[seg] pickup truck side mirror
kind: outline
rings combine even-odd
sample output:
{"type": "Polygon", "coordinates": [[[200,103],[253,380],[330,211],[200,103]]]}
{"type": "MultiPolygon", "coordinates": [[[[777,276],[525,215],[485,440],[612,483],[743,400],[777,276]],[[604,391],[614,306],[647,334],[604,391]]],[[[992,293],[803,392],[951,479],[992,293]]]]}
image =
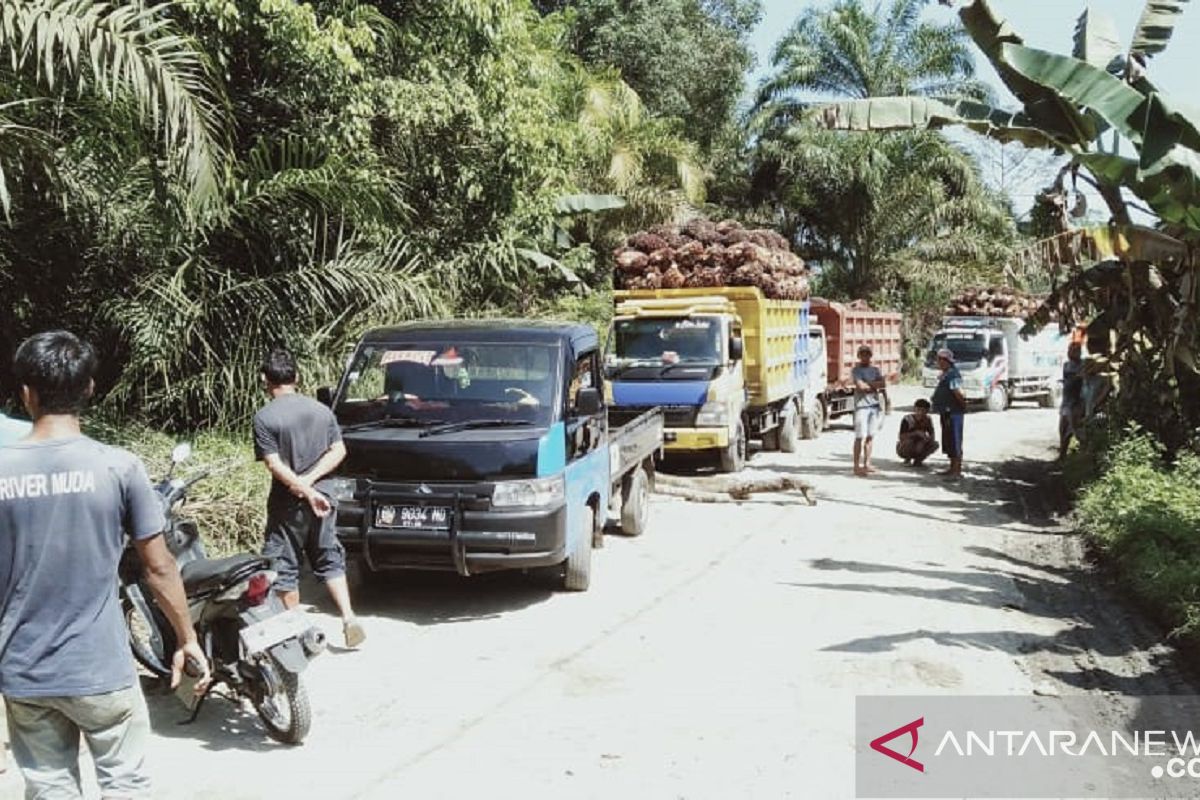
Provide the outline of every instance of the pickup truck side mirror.
{"type": "Polygon", "coordinates": [[[577,394],[575,404],[575,413],[580,416],[592,416],[599,413],[603,408],[603,403],[599,389],[592,387],[580,389],[577,394]]]}
{"type": "Polygon", "coordinates": [[[734,362],[742,361],[744,354],[744,340],[740,337],[731,337],[729,344],[729,352],[730,360],[734,362]]]}
{"type": "Polygon", "coordinates": [[[331,387],[326,386],[317,388],[316,395],[317,401],[326,406],[332,406],[333,400],[333,393],[331,387]]]}

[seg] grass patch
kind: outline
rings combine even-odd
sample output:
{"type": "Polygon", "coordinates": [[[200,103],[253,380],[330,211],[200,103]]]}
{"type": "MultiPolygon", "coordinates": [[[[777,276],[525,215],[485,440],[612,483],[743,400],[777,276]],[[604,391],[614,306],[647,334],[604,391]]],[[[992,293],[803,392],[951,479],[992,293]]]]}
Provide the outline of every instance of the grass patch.
{"type": "Polygon", "coordinates": [[[1097,478],[1080,491],[1077,509],[1080,525],[1099,551],[1113,563],[1122,581],[1142,601],[1161,614],[1173,630],[1172,634],[1193,638],[1200,633],[1200,457],[1186,452],[1173,463],[1166,463],[1161,446],[1147,433],[1132,429],[1113,441],[1097,478]]]}
{"type": "MultiPolygon", "coordinates": [[[[209,469],[213,474],[193,486],[182,513],[197,522],[209,557],[261,550],[270,480],[267,470],[254,460],[249,431],[243,434],[231,432],[208,432],[185,438],[193,444],[193,456],[176,470],[177,477],[187,478],[209,469]]],[[[118,425],[102,420],[88,420],[84,431],[96,440],[130,450],[144,460],[152,482],[160,480],[170,466],[170,452],[179,439],[140,425],[118,425]]]]}

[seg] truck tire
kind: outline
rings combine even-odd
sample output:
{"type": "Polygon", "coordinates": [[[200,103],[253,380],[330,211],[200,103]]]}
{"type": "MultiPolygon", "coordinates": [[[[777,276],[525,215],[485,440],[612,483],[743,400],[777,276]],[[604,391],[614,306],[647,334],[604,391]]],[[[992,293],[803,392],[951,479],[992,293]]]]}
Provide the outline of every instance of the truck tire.
{"type": "Polygon", "coordinates": [[[567,591],[585,591],[589,588],[592,559],[594,519],[594,513],[590,506],[581,511],[579,526],[566,561],[563,585],[567,591]]]}
{"type": "Polygon", "coordinates": [[[1001,412],[1008,408],[1009,402],[1009,397],[1007,389],[1004,385],[997,383],[991,389],[986,400],[986,406],[988,411],[993,412],[1001,412]]]}
{"type": "Polygon", "coordinates": [[[726,448],[722,449],[719,454],[719,470],[724,473],[736,473],[741,471],[745,466],[747,455],[747,441],[744,423],[739,421],[734,437],[726,448]]]}
{"type": "Polygon", "coordinates": [[[1061,385],[1055,384],[1046,394],[1039,396],[1039,406],[1042,408],[1054,408],[1061,405],[1062,390],[1061,385]]]}
{"type": "Polygon", "coordinates": [[[824,401],[818,398],[801,420],[801,438],[810,440],[817,438],[824,429],[826,420],[826,410],[824,401]]]}
{"type": "Polygon", "coordinates": [[[650,482],[644,467],[639,466],[622,481],[620,522],[622,533],[630,537],[639,536],[645,531],[648,514],[650,482]]]}
{"type": "Polygon", "coordinates": [[[779,442],[781,451],[787,453],[796,453],[802,434],[801,430],[802,424],[801,414],[795,403],[788,403],[789,410],[784,414],[779,430],[779,442]]]}

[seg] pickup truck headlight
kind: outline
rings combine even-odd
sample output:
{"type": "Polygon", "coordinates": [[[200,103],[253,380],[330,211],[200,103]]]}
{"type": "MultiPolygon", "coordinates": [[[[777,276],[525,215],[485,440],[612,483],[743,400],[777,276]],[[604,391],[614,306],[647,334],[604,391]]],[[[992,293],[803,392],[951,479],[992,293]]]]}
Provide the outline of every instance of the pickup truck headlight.
{"type": "Polygon", "coordinates": [[[357,480],[348,478],[334,478],[326,481],[326,488],[329,494],[334,500],[341,501],[346,501],[353,500],[357,489],[357,480]]]}
{"type": "Polygon", "coordinates": [[[523,508],[546,507],[562,503],[565,499],[565,484],[562,475],[553,478],[533,480],[506,481],[495,484],[491,505],[497,508],[523,508]]]}
{"type": "Polygon", "coordinates": [[[707,402],[700,409],[696,418],[696,427],[726,427],[729,422],[728,410],[725,404],[721,402],[707,402]]]}

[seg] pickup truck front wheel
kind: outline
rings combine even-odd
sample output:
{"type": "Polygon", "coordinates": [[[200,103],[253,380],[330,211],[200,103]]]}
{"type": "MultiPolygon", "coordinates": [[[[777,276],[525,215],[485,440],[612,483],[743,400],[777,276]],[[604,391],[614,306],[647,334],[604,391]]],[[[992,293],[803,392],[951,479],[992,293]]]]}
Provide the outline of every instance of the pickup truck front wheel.
{"type": "Polygon", "coordinates": [[[574,537],[568,557],[565,564],[564,588],[571,591],[584,591],[589,588],[592,559],[594,519],[594,511],[587,506],[579,515],[578,529],[574,537]]]}
{"type": "Polygon", "coordinates": [[[628,536],[639,536],[644,532],[647,523],[650,489],[650,481],[644,467],[639,466],[622,481],[621,524],[622,532],[628,536]]]}

